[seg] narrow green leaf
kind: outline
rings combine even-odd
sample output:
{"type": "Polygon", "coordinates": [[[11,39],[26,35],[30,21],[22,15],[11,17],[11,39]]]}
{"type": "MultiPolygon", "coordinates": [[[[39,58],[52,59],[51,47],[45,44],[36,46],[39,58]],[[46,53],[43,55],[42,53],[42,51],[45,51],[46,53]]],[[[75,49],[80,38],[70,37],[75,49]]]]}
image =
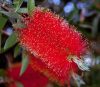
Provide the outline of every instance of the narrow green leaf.
{"type": "Polygon", "coordinates": [[[100,17],[99,13],[94,19],[92,23],[92,37],[95,38],[95,36],[96,36],[98,32],[98,28],[100,17]]]}
{"type": "Polygon", "coordinates": [[[17,11],[21,6],[24,0],[14,0],[13,4],[15,5],[15,12],[17,12],[17,11]]]}
{"type": "Polygon", "coordinates": [[[15,12],[8,12],[0,10],[0,14],[1,13],[11,18],[18,18],[18,20],[21,16],[17,13],[15,12]]]}
{"type": "Polygon", "coordinates": [[[2,35],[0,31],[0,33],[0,54],[1,52],[1,41],[2,35]]]}
{"type": "Polygon", "coordinates": [[[27,6],[28,10],[28,13],[31,14],[31,13],[35,7],[35,0],[28,0],[27,6]]]}
{"type": "Polygon", "coordinates": [[[20,72],[20,76],[24,73],[27,68],[28,64],[29,64],[28,55],[24,52],[23,51],[22,58],[22,66],[20,72]]]}
{"type": "Polygon", "coordinates": [[[24,87],[22,83],[21,82],[17,82],[16,85],[18,87],[24,87]]]}
{"type": "Polygon", "coordinates": [[[13,46],[17,43],[17,37],[15,32],[11,34],[6,41],[4,46],[4,50],[6,50],[13,46]]]}
{"type": "Polygon", "coordinates": [[[92,26],[88,24],[79,24],[80,27],[85,28],[90,28],[91,30],[92,26]]]}
{"type": "Polygon", "coordinates": [[[26,8],[20,8],[20,10],[19,8],[17,12],[20,13],[28,13],[28,9],[26,8]]]}
{"type": "Polygon", "coordinates": [[[73,16],[78,13],[78,9],[75,3],[73,3],[74,7],[74,10],[68,15],[67,19],[69,22],[72,21],[73,16]]]}
{"type": "Polygon", "coordinates": [[[12,25],[13,27],[19,29],[17,28],[21,29],[19,28],[25,28],[27,26],[23,23],[19,22],[17,23],[16,23],[12,25]]]}
{"type": "Polygon", "coordinates": [[[4,69],[0,69],[0,76],[5,76],[5,72],[4,69]]]}
{"type": "Polygon", "coordinates": [[[1,14],[0,15],[0,21],[2,20],[2,22],[0,22],[0,31],[2,28],[3,30],[3,28],[7,21],[7,17],[6,17],[1,14]]]}
{"type": "Polygon", "coordinates": [[[2,22],[0,22],[0,54],[1,52],[1,41],[2,35],[1,31],[4,27],[7,21],[7,17],[6,17],[1,14],[0,15],[0,20],[2,20],[2,22]]]}
{"type": "Polygon", "coordinates": [[[14,50],[14,58],[16,58],[20,52],[21,49],[19,45],[17,45],[14,50]]]}

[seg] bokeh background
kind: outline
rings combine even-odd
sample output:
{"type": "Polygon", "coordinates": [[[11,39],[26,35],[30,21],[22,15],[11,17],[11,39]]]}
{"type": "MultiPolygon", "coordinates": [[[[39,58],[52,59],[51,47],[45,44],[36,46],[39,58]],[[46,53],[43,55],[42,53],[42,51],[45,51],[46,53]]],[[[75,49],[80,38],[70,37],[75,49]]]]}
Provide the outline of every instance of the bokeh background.
{"type": "MultiPolygon", "coordinates": [[[[79,31],[83,33],[84,37],[88,39],[89,43],[90,53],[86,56],[86,60],[85,61],[88,65],[90,67],[90,71],[88,72],[83,72],[83,74],[81,76],[83,79],[85,83],[86,84],[81,85],[81,87],[100,87],[100,0],[35,0],[35,5],[37,6],[41,6],[49,8],[55,13],[58,14],[66,20],[72,25],[74,25],[77,29],[79,31]]],[[[16,49],[16,43],[15,45],[11,47],[2,53],[0,53],[0,87],[5,87],[7,86],[6,83],[3,78],[4,77],[6,76],[5,72],[8,66],[10,66],[10,63],[8,62],[13,62],[14,64],[21,61],[21,52],[18,52],[15,59],[13,56],[14,52],[15,47],[16,49]]],[[[0,16],[0,29],[3,25],[2,34],[2,36],[0,33],[0,41],[1,49],[3,48],[5,43],[7,39],[11,34],[13,32],[13,28],[11,22],[11,21],[4,19],[1,18],[1,13],[0,16]],[[6,21],[6,23],[4,24],[2,23],[6,21]]],[[[12,3],[13,1],[11,0],[0,0],[0,2],[4,2],[8,4],[9,5],[14,4],[12,3]]],[[[49,83],[51,84],[47,87],[60,87],[52,83],[49,83]]],[[[25,7],[27,3],[27,0],[24,0],[24,1],[21,7],[25,7]]],[[[78,87],[73,83],[71,83],[71,86],[74,87],[78,87]]],[[[0,31],[1,33],[1,28],[0,31]]]]}

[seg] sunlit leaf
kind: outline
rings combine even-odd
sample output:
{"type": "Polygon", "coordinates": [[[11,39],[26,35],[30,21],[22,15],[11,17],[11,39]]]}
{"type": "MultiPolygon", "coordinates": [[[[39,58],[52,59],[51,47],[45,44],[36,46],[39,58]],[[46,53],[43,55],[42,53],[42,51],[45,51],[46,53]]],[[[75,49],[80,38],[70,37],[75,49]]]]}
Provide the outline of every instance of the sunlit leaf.
{"type": "Polygon", "coordinates": [[[4,46],[4,50],[6,50],[13,46],[17,43],[17,37],[15,32],[11,34],[6,41],[4,46]]]}
{"type": "Polygon", "coordinates": [[[27,6],[28,10],[28,13],[31,14],[31,13],[35,7],[35,0],[28,0],[27,6]]]}
{"type": "Polygon", "coordinates": [[[23,50],[22,59],[22,64],[20,72],[20,76],[24,73],[28,66],[29,62],[28,56],[23,50]]]}
{"type": "Polygon", "coordinates": [[[15,12],[19,9],[22,4],[24,0],[14,0],[13,4],[15,5],[15,12]]]}

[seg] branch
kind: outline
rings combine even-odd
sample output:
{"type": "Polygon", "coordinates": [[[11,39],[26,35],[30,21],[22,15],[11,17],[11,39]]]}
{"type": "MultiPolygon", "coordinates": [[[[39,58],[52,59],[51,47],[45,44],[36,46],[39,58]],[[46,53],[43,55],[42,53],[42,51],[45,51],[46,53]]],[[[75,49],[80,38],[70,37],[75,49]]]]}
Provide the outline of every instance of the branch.
{"type": "Polygon", "coordinates": [[[6,3],[0,3],[0,7],[9,12],[14,11],[14,9],[10,8],[9,7],[4,4],[6,3]]]}

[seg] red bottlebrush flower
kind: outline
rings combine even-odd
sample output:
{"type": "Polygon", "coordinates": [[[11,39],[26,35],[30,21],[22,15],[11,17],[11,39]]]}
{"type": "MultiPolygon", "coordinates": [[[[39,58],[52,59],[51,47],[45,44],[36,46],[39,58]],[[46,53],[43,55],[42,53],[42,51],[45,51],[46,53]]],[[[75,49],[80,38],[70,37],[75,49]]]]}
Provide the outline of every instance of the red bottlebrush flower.
{"type": "MultiPolygon", "coordinates": [[[[77,67],[76,64],[72,62],[72,63],[71,62],[68,62],[68,64],[67,63],[65,67],[61,67],[64,68],[64,69],[67,68],[67,71],[65,71],[63,69],[59,71],[59,73],[56,73],[57,72],[49,68],[45,63],[40,60],[39,58],[36,58],[33,55],[30,55],[30,57],[32,60],[31,60],[31,64],[33,69],[37,71],[42,73],[47,76],[51,81],[56,81],[59,85],[64,85],[66,83],[66,80],[68,80],[68,83],[69,83],[69,78],[70,78],[70,76],[69,73],[72,73],[70,72],[71,67],[73,67],[73,70],[77,72],[77,67]],[[64,73],[65,75],[60,75],[61,73],[63,73],[63,71],[64,71],[64,73]],[[63,70],[63,71],[62,70],[63,70]]],[[[56,68],[56,65],[54,69],[56,68]]],[[[59,66],[60,67],[60,65],[59,66]]],[[[60,63],[60,62],[59,62],[60,63]]],[[[58,71],[57,71],[58,72],[58,71]]]]}
{"type": "Polygon", "coordinates": [[[53,78],[56,79],[61,84],[65,84],[67,79],[68,81],[69,79],[69,75],[72,71],[77,72],[78,69],[76,63],[74,63],[73,58],[74,56],[80,59],[80,56],[84,54],[86,50],[86,44],[87,44],[85,40],[83,40],[81,34],[75,30],[75,27],[71,26],[64,20],[50,11],[43,8],[38,8],[40,7],[36,8],[35,9],[31,17],[28,18],[30,19],[25,20],[25,22],[27,26],[25,29],[20,29],[18,33],[18,38],[20,42],[21,45],[27,49],[27,51],[31,52],[37,59],[34,60],[32,65],[33,67],[36,66],[37,65],[36,69],[41,72],[43,73],[47,72],[46,76],[50,77],[52,80],[53,78]],[[43,63],[39,65],[38,63],[43,63]],[[36,62],[34,62],[35,60],[36,62]],[[36,63],[36,65],[34,64],[36,63]]]}
{"type": "Polygon", "coordinates": [[[24,87],[30,87],[28,86],[33,87],[46,87],[48,83],[48,79],[40,73],[36,71],[33,71],[33,70],[30,65],[28,67],[25,73],[21,76],[19,76],[20,68],[21,68],[21,64],[17,64],[19,65],[14,65],[11,69],[7,71],[8,75],[12,80],[13,81],[10,85],[10,87],[17,87],[16,83],[18,82],[23,84],[24,87]]]}

